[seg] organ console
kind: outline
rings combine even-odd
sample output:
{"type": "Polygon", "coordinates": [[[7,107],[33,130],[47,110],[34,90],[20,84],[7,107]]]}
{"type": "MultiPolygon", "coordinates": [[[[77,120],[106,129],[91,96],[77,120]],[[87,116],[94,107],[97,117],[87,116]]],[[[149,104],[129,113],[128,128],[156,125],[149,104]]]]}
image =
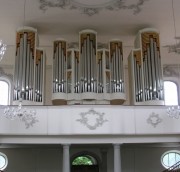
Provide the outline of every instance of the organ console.
{"type": "Polygon", "coordinates": [[[159,34],[157,30],[156,29],[152,29],[148,28],[150,29],[144,29],[140,31],[139,32],[135,41],[135,49],[132,50],[129,57],[129,78],[131,96],[133,97],[131,100],[131,104],[138,105],[163,105],[164,103],[164,97],[162,73],[161,59],[160,52],[160,47],[159,34]]]}

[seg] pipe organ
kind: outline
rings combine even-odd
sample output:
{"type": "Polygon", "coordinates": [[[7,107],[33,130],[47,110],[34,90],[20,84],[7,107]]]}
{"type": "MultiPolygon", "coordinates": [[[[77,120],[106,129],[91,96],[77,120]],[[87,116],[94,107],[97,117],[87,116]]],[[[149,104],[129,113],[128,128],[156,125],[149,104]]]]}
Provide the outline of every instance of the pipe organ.
{"type": "Polygon", "coordinates": [[[14,87],[13,104],[17,104],[20,99],[24,100],[25,104],[33,104],[37,102],[43,103],[43,91],[44,74],[45,60],[43,57],[45,52],[41,53],[39,58],[39,54],[37,48],[36,50],[37,42],[37,30],[33,28],[29,27],[25,27],[18,29],[16,35],[16,49],[15,60],[14,81],[14,87]]]}
{"type": "Polygon", "coordinates": [[[118,41],[111,41],[108,49],[103,48],[101,49],[97,49],[97,33],[92,30],[84,30],[79,33],[79,49],[75,48],[71,48],[66,50],[67,45],[64,41],[56,42],[54,43],[53,66],[53,92],[52,96],[53,104],[105,104],[122,104],[125,100],[124,82],[123,55],[122,42],[118,41]],[[63,80],[61,77],[62,74],[63,80]]]}
{"type": "Polygon", "coordinates": [[[130,83],[132,87],[130,91],[133,98],[131,103],[136,105],[140,104],[144,105],[163,105],[164,103],[164,94],[163,85],[162,72],[161,63],[160,48],[159,33],[154,29],[144,29],[140,31],[139,31],[138,35],[135,41],[135,48],[140,48],[138,49],[133,49],[129,57],[129,78],[131,82],[130,83]]]}

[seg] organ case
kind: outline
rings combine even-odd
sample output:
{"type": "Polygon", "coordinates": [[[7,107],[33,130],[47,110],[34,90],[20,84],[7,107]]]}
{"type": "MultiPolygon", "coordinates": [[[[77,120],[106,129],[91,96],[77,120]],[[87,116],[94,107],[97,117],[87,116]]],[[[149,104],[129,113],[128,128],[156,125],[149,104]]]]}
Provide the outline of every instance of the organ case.
{"type": "MultiPolygon", "coordinates": [[[[136,94],[133,96],[136,97],[133,104],[135,104],[138,102],[143,102],[139,104],[152,105],[163,105],[164,103],[164,92],[162,74],[161,58],[160,53],[160,47],[159,34],[157,30],[155,29],[149,28],[145,28],[147,29],[140,30],[136,38],[135,43],[135,48],[139,48],[140,49],[141,59],[141,63],[140,65],[142,66],[140,71],[142,71],[140,80],[141,81],[137,83],[142,83],[142,87],[141,94],[136,92],[139,90],[137,89],[135,84],[131,86],[134,87],[136,91],[133,93],[133,90],[131,94],[136,94]],[[138,98],[139,94],[143,95],[138,98]]],[[[137,78],[139,73],[138,72],[138,68],[135,69],[130,71],[134,73],[130,75],[133,76],[133,75],[137,78]]],[[[135,56],[134,52],[129,56],[135,56]]],[[[130,57],[129,60],[134,60],[134,59],[130,57]]],[[[132,62],[133,63],[136,61],[132,62]]]]}
{"type": "MultiPolygon", "coordinates": [[[[21,99],[23,100],[23,104],[32,105],[36,104],[43,103],[43,91],[42,87],[37,91],[41,91],[41,98],[36,99],[35,96],[35,85],[37,82],[35,84],[35,79],[36,73],[35,75],[36,57],[36,48],[38,45],[38,41],[37,30],[33,28],[25,26],[20,28],[19,28],[16,33],[16,49],[15,60],[14,81],[14,85],[13,104],[18,104],[21,99]]],[[[41,79],[41,76],[38,76],[41,81],[44,81],[44,73],[41,79]]],[[[44,59],[43,68],[45,67],[45,61],[44,59]]]]}

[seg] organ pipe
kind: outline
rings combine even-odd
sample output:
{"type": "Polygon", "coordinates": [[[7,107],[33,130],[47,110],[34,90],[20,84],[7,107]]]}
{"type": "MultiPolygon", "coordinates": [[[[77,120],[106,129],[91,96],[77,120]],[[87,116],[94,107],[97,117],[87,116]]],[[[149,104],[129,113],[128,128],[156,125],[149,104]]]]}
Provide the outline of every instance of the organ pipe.
{"type": "Polygon", "coordinates": [[[97,76],[98,86],[98,90],[97,88],[98,93],[103,93],[104,92],[103,88],[104,90],[103,77],[103,51],[98,51],[97,56],[98,63],[97,68],[98,73],[97,76]]]}
{"type": "Polygon", "coordinates": [[[67,42],[61,39],[59,40],[54,41],[53,50],[54,48],[53,55],[53,93],[59,92],[64,93],[66,93],[66,75],[67,63],[66,59],[67,53],[67,42]]]}
{"type": "Polygon", "coordinates": [[[122,42],[118,40],[113,40],[115,41],[111,41],[109,45],[110,49],[110,55],[111,77],[111,89],[112,93],[119,92],[123,93],[124,91],[124,77],[123,60],[123,55],[122,46],[122,42]]]}
{"type": "Polygon", "coordinates": [[[34,101],[37,102],[43,102],[44,94],[44,88],[45,72],[45,53],[43,49],[37,48],[36,49],[36,53],[35,70],[35,93],[34,98],[35,96],[34,101]]]}
{"type": "Polygon", "coordinates": [[[74,71],[75,69],[74,76],[75,79],[74,83],[75,81],[75,86],[74,91],[75,93],[79,93],[80,91],[80,85],[79,72],[80,68],[79,70],[80,66],[79,59],[80,61],[79,55],[79,51],[75,51],[73,52],[74,54],[74,59],[75,63],[74,64],[74,71]]]}

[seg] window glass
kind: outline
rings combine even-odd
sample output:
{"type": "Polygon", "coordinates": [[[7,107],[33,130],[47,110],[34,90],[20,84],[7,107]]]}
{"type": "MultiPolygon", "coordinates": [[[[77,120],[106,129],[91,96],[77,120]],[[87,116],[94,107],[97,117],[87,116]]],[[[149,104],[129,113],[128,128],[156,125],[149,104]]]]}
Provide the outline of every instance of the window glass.
{"type": "Polygon", "coordinates": [[[93,165],[93,164],[92,160],[88,157],[84,156],[79,156],[77,157],[73,160],[72,165],[93,165]]]}
{"type": "Polygon", "coordinates": [[[174,151],[169,151],[164,153],[161,158],[162,165],[166,168],[169,168],[175,164],[180,161],[180,152],[178,151],[172,150],[174,151]]]}
{"type": "Polygon", "coordinates": [[[4,170],[7,166],[8,162],[7,157],[6,155],[0,152],[0,170],[4,170]]]}
{"type": "Polygon", "coordinates": [[[0,80],[0,105],[8,105],[9,101],[9,86],[7,82],[5,81],[0,80]]]}
{"type": "Polygon", "coordinates": [[[165,105],[178,105],[178,94],[177,87],[176,83],[169,81],[164,81],[164,91],[165,101],[165,105]]]}
{"type": "Polygon", "coordinates": [[[176,163],[176,153],[169,153],[169,162],[168,166],[170,166],[170,167],[176,163]]]}
{"type": "Polygon", "coordinates": [[[180,157],[179,154],[176,154],[176,161],[179,162],[180,161],[180,157]]]}
{"type": "Polygon", "coordinates": [[[84,155],[80,155],[75,157],[72,162],[72,165],[97,165],[98,164],[96,158],[90,155],[86,154],[84,155]]]}

